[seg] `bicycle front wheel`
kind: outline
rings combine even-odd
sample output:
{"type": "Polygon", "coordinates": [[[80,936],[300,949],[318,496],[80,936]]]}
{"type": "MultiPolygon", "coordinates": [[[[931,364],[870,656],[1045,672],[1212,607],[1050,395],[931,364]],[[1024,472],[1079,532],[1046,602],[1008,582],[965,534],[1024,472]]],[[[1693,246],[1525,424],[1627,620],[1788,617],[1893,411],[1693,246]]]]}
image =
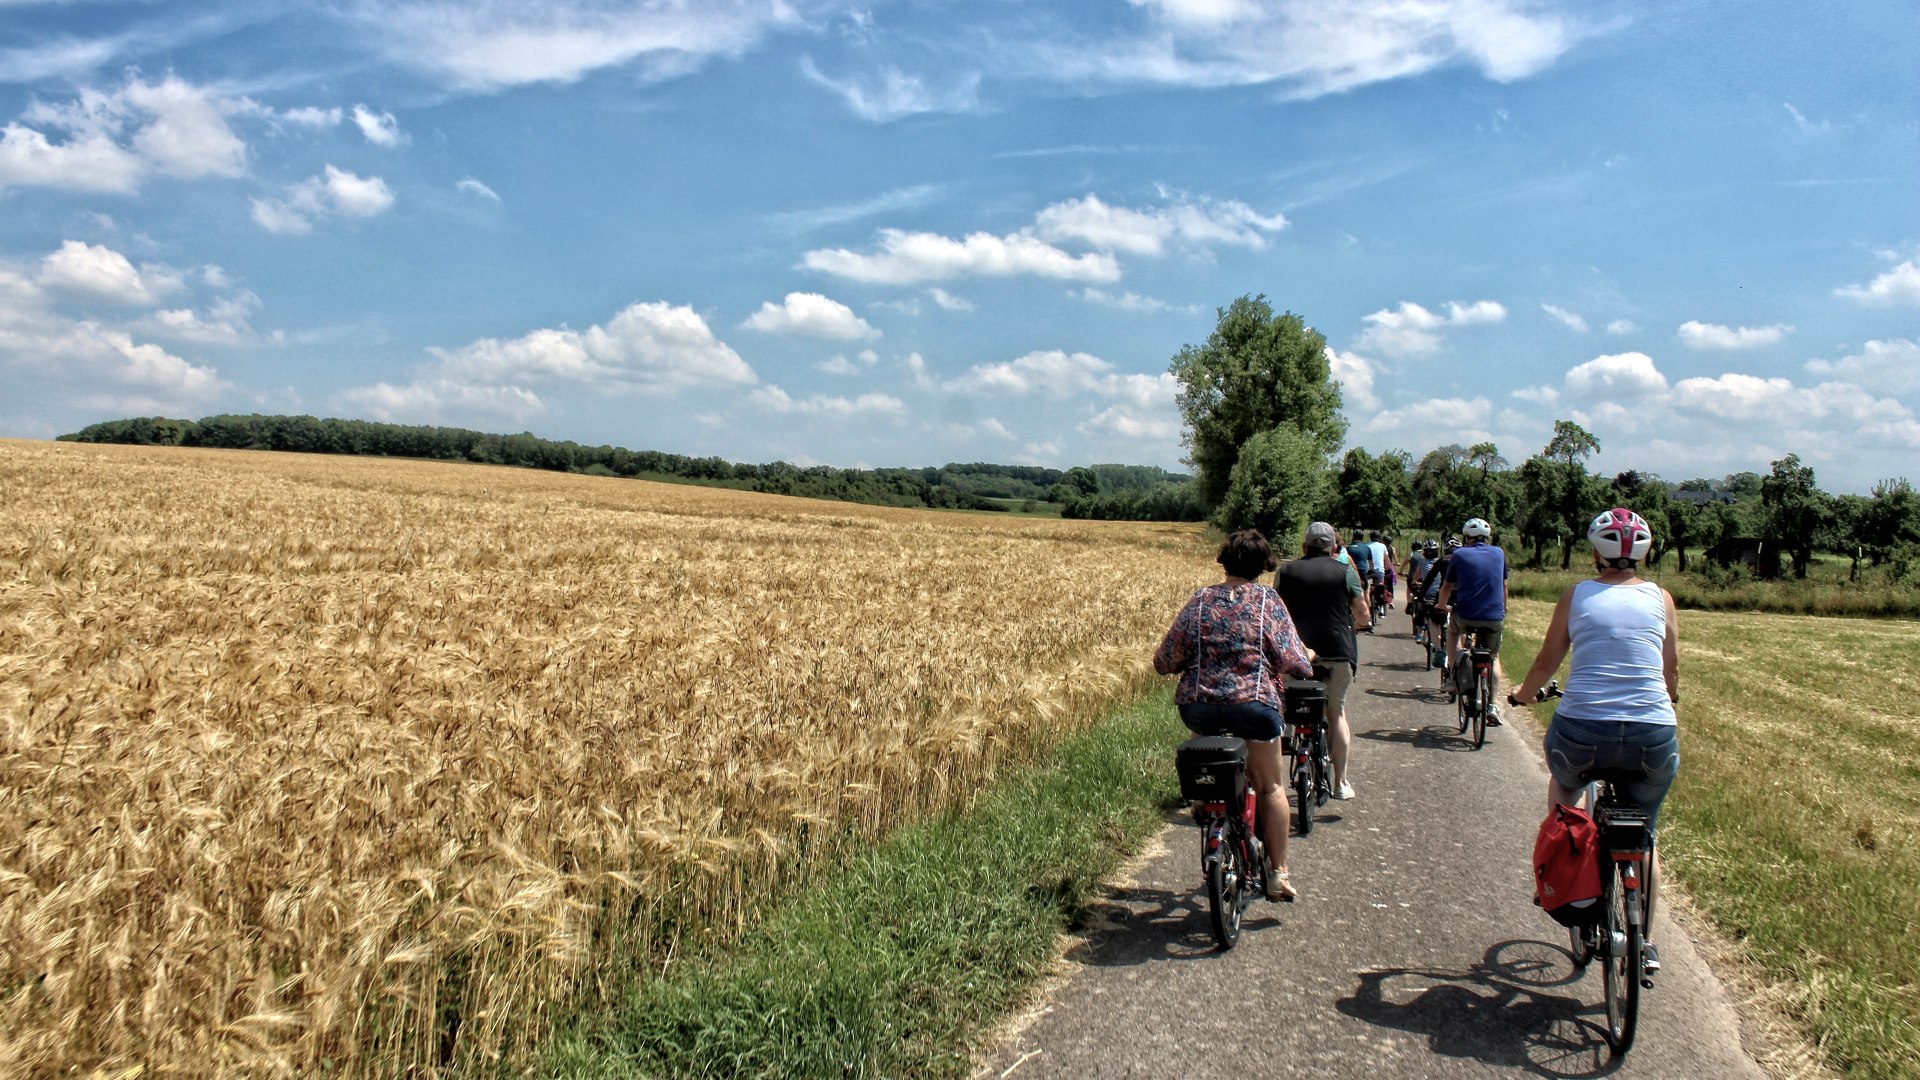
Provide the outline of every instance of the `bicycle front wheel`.
{"type": "Polygon", "coordinates": [[[1240,933],[1243,908],[1240,897],[1245,883],[1236,843],[1231,836],[1224,839],[1209,867],[1208,884],[1211,923],[1215,940],[1220,950],[1229,950],[1234,946],[1240,933]]]}
{"type": "Polygon", "coordinates": [[[1644,950],[1643,933],[1639,918],[1629,915],[1632,906],[1640,903],[1639,890],[1627,890],[1618,875],[1616,871],[1605,898],[1607,911],[1605,927],[1608,933],[1603,978],[1607,1023],[1607,1037],[1614,1061],[1623,1058],[1631,1048],[1636,1032],[1644,950]]]}

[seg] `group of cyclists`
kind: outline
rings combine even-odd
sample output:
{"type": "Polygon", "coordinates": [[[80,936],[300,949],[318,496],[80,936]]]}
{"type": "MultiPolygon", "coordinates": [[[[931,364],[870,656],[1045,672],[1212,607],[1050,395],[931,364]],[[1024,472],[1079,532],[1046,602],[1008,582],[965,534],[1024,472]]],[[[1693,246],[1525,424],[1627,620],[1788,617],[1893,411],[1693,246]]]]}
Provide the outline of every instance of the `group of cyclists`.
{"type": "MultiPolygon", "coordinates": [[[[1288,872],[1286,839],[1290,816],[1279,749],[1284,678],[1313,672],[1329,680],[1328,717],[1334,750],[1336,798],[1354,797],[1347,761],[1350,732],[1343,704],[1359,659],[1354,633],[1374,630],[1391,603],[1397,556],[1390,537],[1377,532],[1343,546],[1331,524],[1312,522],[1298,558],[1280,564],[1257,531],[1235,532],[1219,550],[1226,581],[1199,590],[1181,610],[1153,658],[1158,672],[1181,675],[1175,696],[1182,719],[1196,735],[1234,735],[1249,741],[1249,775],[1260,797],[1270,899],[1293,900],[1298,894],[1288,872]],[[1272,570],[1276,588],[1257,583],[1272,570]]],[[[1653,820],[1674,778],[1679,763],[1674,705],[1678,700],[1677,628],[1672,594],[1637,575],[1654,539],[1644,518],[1617,507],[1594,517],[1587,532],[1596,575],[1569,588],[1560,596],[1535,661],[1506,704],[1531,705],[1571,652],[1571,668],[1542,747],[1550,775],[1547,807],[1575,804],[1586,781],[1599,770],[1625,770],[1643,777],[1627,791],[1653,820]]],[[[1463,631],[1474,627],[1494,655],[1493,702],[1505,680],[1497,658],[1509,599],[1507,560],[1488,521],[1476,516],[1463,523],[1457,538],[1425,541],[1410,549],[1403,564],[1408,605],[1418,633],[1443,635],[1448,671],[1460,669],[1463,631]]],[[[1496,708],[1487,722],[1501,722],[1496,708]]]]}

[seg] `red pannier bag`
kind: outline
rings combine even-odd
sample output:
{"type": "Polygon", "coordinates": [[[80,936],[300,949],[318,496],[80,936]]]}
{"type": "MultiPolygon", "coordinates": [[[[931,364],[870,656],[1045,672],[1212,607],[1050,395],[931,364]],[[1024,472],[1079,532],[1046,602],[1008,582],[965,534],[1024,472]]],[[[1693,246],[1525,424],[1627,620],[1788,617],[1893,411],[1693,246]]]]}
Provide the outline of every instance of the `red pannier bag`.
{"type": "Polygon", "coordinates": [[[1598,900],[1602,893],[1598,827],[1589,814],[1575,806],[1559,805],[1541,822],[1536,839],[1533,858],[1535,889],[1534,903],[1563,926],[1579,926],[1597,924],[1605,913],[1598,900]]]}

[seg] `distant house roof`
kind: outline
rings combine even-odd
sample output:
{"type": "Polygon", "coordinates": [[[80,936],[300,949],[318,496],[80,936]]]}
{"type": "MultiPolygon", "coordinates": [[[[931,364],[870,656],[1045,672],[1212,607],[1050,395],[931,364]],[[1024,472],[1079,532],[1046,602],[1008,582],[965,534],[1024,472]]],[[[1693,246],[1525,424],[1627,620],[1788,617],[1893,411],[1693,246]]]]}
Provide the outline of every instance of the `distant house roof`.
{"type": "Polygon", "coordinates": [[[1671,496],[1673,500],[1695,505],[1710,503],[1731,504],[1736,500],[1730,493],[1715,490],[1705,491],[1683,489],[1674,491],[1671,496]]]}

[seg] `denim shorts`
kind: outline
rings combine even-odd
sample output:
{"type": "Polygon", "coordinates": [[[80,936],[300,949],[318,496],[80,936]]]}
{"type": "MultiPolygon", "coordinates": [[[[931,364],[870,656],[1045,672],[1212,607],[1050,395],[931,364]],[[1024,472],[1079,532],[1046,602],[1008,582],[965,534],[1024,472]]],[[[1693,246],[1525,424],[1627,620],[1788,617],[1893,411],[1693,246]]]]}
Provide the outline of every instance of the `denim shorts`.
{"type": "Polygon", "coordinates": [[[1549,770],[1556,782],[1571,789],[1585,785],[1589,770],[1617,769],[1644,772],[1644,779],[1623,786],[1627,797],[1649,814],[1650,827],[1657,822],[1658,810],[1676,776],[1680,760],[1676,725],[1626,721],[1591,721],[1555,713],[1545,737],[1544,750],[1549,770]]]}
{"type": "Polygon", "coordinates": [[[1253,741],[1269,741],[1279,738],[1282,730],[1282,716],[1277,708],[1257,702],[1221,704],[1199,702],[1180,704],[1178,708],[1182,721],[1195,735],[1210,736],[1230,735],[1253,741]]]}

